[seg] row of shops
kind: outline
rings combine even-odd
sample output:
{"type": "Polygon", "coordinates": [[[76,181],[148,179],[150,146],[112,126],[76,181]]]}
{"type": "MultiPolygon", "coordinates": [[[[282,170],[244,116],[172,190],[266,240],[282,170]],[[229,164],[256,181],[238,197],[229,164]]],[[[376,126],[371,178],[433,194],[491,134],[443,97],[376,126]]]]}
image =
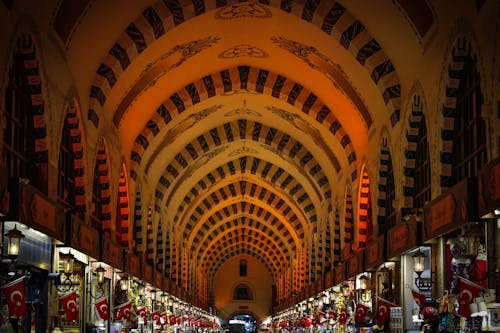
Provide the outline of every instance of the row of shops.
{"type": "Polygon", "coordinates": [[[276,331],[319,331],[352,332],[380,331],[389,332],[465,332],[500,331],[500,277],[499,270],[500,248],[497,244],[500,238],[500,164],[497,160],[488,164],[477,177],[466,179],[425,205],[422,211],[414,212],[404,217],[384,234],[368,243],[364,250],[352,253],[317,282],[312,284],[299,295],[292,297],[281,303],[279,308],[269,325],[276,331]]]}
{"type": "Polygon", "coordinates": [[[145,332],[165,331],[176,332],[212,331],[220,329],[219,321],[211,309],[204,306],[191,297],[180,287],[133,252],[126,250],[109,237],[105,237],[94,228],[77,217],[64,211],[61,207],[31,186],[20,181],[14,181],[4,190],[1,209],[2,223],[2,257],[0,275],[0,286],[2,290],[0,297],[1,320],[4,331],[31,333],[54,332],[86,332],[90,333],[145,332]]]}

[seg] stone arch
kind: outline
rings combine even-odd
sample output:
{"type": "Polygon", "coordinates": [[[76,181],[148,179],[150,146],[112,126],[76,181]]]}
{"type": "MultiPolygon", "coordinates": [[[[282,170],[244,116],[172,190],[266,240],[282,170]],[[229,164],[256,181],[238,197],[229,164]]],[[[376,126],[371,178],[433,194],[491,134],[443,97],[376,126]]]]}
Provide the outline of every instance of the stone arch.
{"type": "Polygon", "coordinates": [[[130,243],[129,230],[130,221],[129,220],[130,216],[129,199],[127,171],[124,163],[122,166],[118,182],[118,189],[117,212],[117,216],[116,235],[118,243],[122,245],[123,247],[128,248],[130,243]]]}
{"type": "MultiPolygon", "coordinates": [[[[130,157],[131,161],[131,168],[133,177],[137,176],[136,170],[141,166],[143,154],[155,138],[176,116],[185,111],[187,107],[216,96],[239,89],[244,89],[261,94],[265,94],[280,100],[285,100],[291,105],[301,110],[305,115],[309,115],[315,121],[326,128],[338,141],[344,150],[350,167],[350,179],[354,181],[357,177],[356,160],[356,153],[350,137],[331,111],[313,92],[309,91],[301,85],[279,74],[270,72],[266,70],[247,66],[238,66],[208,75],[187,85],[182,89],[170,96],[158,109],[135,140],[130,157]]],[[[334,160],[332,164],[338,164],[334,160]]]]}
{"type": "MultiPolygon", "coordinates": [[[[459,36],[455,42],[451,52],[451,58],[448,63],[448,76],[446,77],[445,102],[442,108],[442,120],[441,137],[442,143],[440,155],[441,170],[440,181],[441,190],[444,191],[451,185],[452,179],[453,157],[453,137],[457,99],[457,94],[460,84],[464,77],[464,68],[466,57],[470,55],[473,59],[477,59],[477,55],[475,54],[467,37],[463,36],[459,36]]],[[[476,68],[477,72],[481,69],[476,68]]]]}
{"type": "MultiPolygon", "coordinates": [[[[194,5],[186,3],[158,1],[143,11],[141,15],[128,25],[126,29],[110,50],[98,69],[90,89],[90,96],[88,118],[97,128],[99,124],[99,112],[106,101],[106,94],[110,91],[121,75],[136,57],[140,55],[147,47],[163,36],[170,30],[193,17],[206,13],[216,7],[215,17],[229,19],[237,17],[226,17],[221,13],[229,7],[238,7],[243,6],[249,16],[253,16],[255,12],[264,12],[267,18],[273,15],[264,4],[246,2],[225,6],[226,2],[217,2],[214,7],[210,0],[201,0],[194,5]],[[258,7],[257,11],[246,9],[252,7],[258,7]]],[[[391,112],[390,116],[392,127],[399,121],[400,113],[400,87],[399,78],[394,66],[382,47],[370,34],[362,23],[342,5],[336,1],[325,0],[313,2],[306,2],[295,0],[282,0],[267,5],[296,16],[316,26],[345,48],[368,73],[373,82],[377,86],[386,105],[391,112]]]]}
{"type": "Polygon", "coordinates": [[[93,202],[94,207],[93,208],[92,216],[99,220],[96,222],[100,225],[99,229],[110,234],[112,229],[111,222],[111,192],[109,171],[108,152],[106,139],[103,136],[99,141],[97,147],[97,153],[94,174],[93,190],[97,197],[95,198],[99,202],[93,202]]]}
{"type": "Polygon", "coordinates": [[[378,211],[377,218],[377,222],[379,234],[384,232],[392,226],[387,219],[392,217],[392,213],[399,207],[395,207],[396,203],[391,199],[389,191],[395,189],[394,177],[393,173],[394,171],[391,151],[390,146],[390,136],[385,130],[381,137],[379,157],[377,196],[377,205],[378,211]],[[391,207],[387,206],[391,204],[391,207]]]}

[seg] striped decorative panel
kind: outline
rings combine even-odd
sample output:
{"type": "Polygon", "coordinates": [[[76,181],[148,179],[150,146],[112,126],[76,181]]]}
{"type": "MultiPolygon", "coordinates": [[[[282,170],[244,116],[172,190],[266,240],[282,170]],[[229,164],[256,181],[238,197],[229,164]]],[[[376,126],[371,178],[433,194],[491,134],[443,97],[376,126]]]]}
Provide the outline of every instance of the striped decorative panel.
{"type": "MultiPolygon", "coordinates": [[[[338,207],[335,211],[334,222],[334,228],[333,247],[334,263],[336,264],[340,262],[341,258],[341,236],[340,215],[338,207]]],[[[332,269],[333,267],[335,265],[332,265],[332,269]]]]}
{"type": "Polygon", "coordinates": [[[116,235],[118,243],[127,249],[129,246],[129,220],[130,212],[129,205],[128,186],[125,167],[126,166],[122,165],[122,171],[119,178],[118,187],[117,217],[117,224],[116,235]]]}
{"type": "Polygon", "coordinates": [[[154,264],[154,240],[153,219],[153,209],[150,205],[148,208],[146,220],[146,253],[145,258],[148,264],[154,264]]]}
{"type": "Polygon", "coordinates": [[[388,138],[383,138],[380,153],[379,179],[378,186],[378,214],[377,218],[379,234],[385,233],[391,226],[388,219],[395,208],[392,207],[394,198],[394,191],[392,194],[387,191],[394,188],[394,179],[392,175],[393,170],[392,167],[392,161],[390,151],[387,146],[388,138]]]}
{"type": "Polygon", "coordinates": [[[73,155],[74,159],[73,163],[74,171],[74,190],[75,192],[74,213],[81,218],[86,214],[86,201],[85,178],[85,168],[82,137],[82,132],[80,120],[81,115],[79,105],[77,99],[73,98],[70,102],[66,118],[65,125],[68,129],[71,139],[73,155]]]}
{"type": "Polygon", "coordinates": [[[344,239],[344,246],[347,248],[347,252],[351,252],[353,250],[354,240],[354,221],[353,206],[352,197],[350,193],[350,188],[346,191],[345,204],[345,208],[344,239]]]}
{"type": "Polygon", "coordinates": [[[163,230],[163,224],[161,220],[161,218],[158,222],[157,232],[156,239],[156,252],[155,256],[156,260],[156,270],[162,272],[164,271],[164,253],[163,230]]]}
{"type": "Polygon", "coordinates": [[[359,217],[358,234],[358,248],[361,249],[367,248],[366,247],[367,242],[373,237],[373,227],[371,217],[371,211],[370,186],[369,176],[365,167],[362,173],[362,175],[360,186],[361,186],[359,201],[359,208],[358,213],[359,217]]]}
{"type": "MultiPolygon", "coordinates": [[[[330,218],[328,218],[325,225],[325,231],[323,239],[324,239],[324,272],[328,272],[331,270],[332,266],[332,244],[335,244],[335,240],[332,236],[334,235],[331,232],[331,226],[332,222],[330,218]]],[[[331,216],[331,214],[328,215],[331,216]]]]}
{"type": "Polygon", "coordinates": [[[104,139],[101,139],[98,146],[96,164],[94,172],[94,193],[93,200],[94,210],[93,214],[98,221],[101,230],[105,233],[111,233],[111,213],[110,204],[111,198],[110,181],[108,171],[109,170],[106,143],[104,139]]]}
{"type": "Polygon", "coordinates": [[[142,216],[143,215],[142,210],[142,197],[139,183],[135,186],[137,187],[135,198],[134,221],[134,225],[133,236],[135,253],[144,253],[145,249],[143,241],[142,216]]]}

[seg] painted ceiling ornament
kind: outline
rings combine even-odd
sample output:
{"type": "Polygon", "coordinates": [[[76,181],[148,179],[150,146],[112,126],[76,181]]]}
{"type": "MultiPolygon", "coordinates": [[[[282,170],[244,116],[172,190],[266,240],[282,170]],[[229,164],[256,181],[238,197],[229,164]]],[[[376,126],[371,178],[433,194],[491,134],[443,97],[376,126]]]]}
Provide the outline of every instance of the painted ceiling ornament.
{"type": "Polygon", "coordinates": [[[260,153],[257,150],[244,146],[242,147],[231,152],[230,152],[228,156],[232,157],[244,154],[250,154],[254,155],[260,153]]]}
{"type": "Polygon", "coordinates": [[[192,57],[206,49],[211,47],[217,43],[221,38],[218,36],[208,36],[206,37],[175,46],[156,60],[146,65],[144,69],[135,81],[134,81],[121,101],[116,107],[116,111],[113,117],[114,124],[118,126],[126,111],[146,90],[154,86],[160,78],[192,57]]]}
{"type": "Polygon", "coordinates": [[[246,17],[264,19],[272,17],[272,12],[265,6],[258,3],[246,2],[241,3],[233,4],[225,6],[220,9],[215,13],[214,18],[222,20],[235,19],[246,17]]]}
{"type": "Polygon", "coordinates": [[[218,55],[219,58],[224,59],[231,59],[245,56],[257,58],[268,58],[269,54],[265,51],[255,46],[248,44],[240,44],[232,47],[224,51],[218,55]]]}
{"type": "Polygon", "coordinates": [[[329,58],[323,54],[315,47],[291,40],[278,36],[272,36],[271,41],[304,61],[309,67],[324,74],[341,93],[345,95],[348,99],[355,107],[365,121],[366,126],[369,128],[373,121],[365,103],[340,65],[334,62],[329,58]]]}
{"type": "Polygon", "coordinates": [[[234,109],[224,114],[224,117],[228,117],[244,115],[249,115],[258,117],[262,117],[262,114],[249,108],[248,108],[246,100],[243,100],[243,105],[239,108],[234,109]]]}
{"type": "Polygon", "coordinates": [[[283,109],[272,106],[267,106],[266,110],[278,116],[288,122],[293,126],[311,138],[312,138],[316,145],[322,148],[326,153],[332,164],[335,168],[338,173],[341,170],[340,163],[336,157],[331,153],[329,148],[326,142],[323,138],[320,131],[316,128],[303,119],[298,115],[283,109]]]}

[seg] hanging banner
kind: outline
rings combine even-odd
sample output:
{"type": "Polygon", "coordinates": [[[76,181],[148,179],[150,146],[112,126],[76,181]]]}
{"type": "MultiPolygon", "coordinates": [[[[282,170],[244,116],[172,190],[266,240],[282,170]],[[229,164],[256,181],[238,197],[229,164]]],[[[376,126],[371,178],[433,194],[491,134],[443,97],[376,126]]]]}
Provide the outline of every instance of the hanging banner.
{"type": "Polygon", "coordinates": [[[72,292],[72,293],[65,295],[59,299],[61,303],[63,309],[65,313],[67,323],[68,322],[73,322],[77,320],[78,311],[77,304],[77,296],[76,292],[72,292]]]}
{"type": "Polygon", "coordinates": [[[102,243],[101,258],[100,260],[117,269],[121,270],[125,269],[124,261],[123,248],[117,243],[113,241],[108,237],[102,237],[102,243]]]}
{"type": "Polygon", "coordinates": [[[8,307],[9,312],[9,316],[17,318],[21,317],[25,314],[27,310],[25,289],[24,276],[1,287],[5,297],[8,307]]]}
{"type": "Polygon", "coordinates": [[[124,254],[126,257],[126,268],[125,270],[135,277],[141,277],[141,261],[139,257],[135,254],[131,252],[125,250],[124,254]]]}
{"type": "Polygon", "coordinates": [[[95,304],[96,309],[99,316],[102,320],[109,320],[109,308],[107,296],[97,301],[95,304]]]}
{"type": "Polygon", "coordinates": [[[357,251],[359,252],[355,252],[353,256],[348,260],[347,265],[347,278],[351,278],[358,274],[359,274],[364,271],[363,263],[364,251],[357,251]]]}
{"type": "Polygon", "coordinates": [[[335,285],[339,284],[345,280],[345,267],[343,263],[342,263],[335,266],[334,271],[334,283],[335,285]]]}
{"type": "Polygon", "coordinates": [[[70,225],[71,235],[71,239],[70,246],[86,254],[95,259],[98,259],[100,255],[99,232],[92,227],[86,224],[81,220],[75,216],[71,215],[71,221],[70,225]]]}

